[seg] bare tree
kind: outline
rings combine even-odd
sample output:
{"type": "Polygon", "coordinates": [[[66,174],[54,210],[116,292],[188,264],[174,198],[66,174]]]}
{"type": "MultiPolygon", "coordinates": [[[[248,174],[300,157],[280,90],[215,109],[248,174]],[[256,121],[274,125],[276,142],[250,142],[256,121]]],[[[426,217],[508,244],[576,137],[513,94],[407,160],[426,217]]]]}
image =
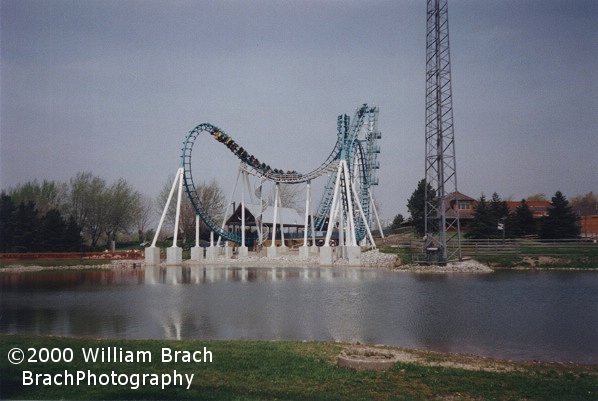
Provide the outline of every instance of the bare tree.
{"type": "Polygon", "coordinates": [[[57,209],[64,213],[64,206],[67,201],[68,188],[66,184],[53,181],[44,180],[40,185],[36,179],[16,186],[15,188],[9,189],[8,193],[16,205],[23,203],[34,202],[36,208],[41,215],[45,215],[50,209],[57,209]]]}
{"type": "MultiPolygon", "coordinates": [[[[591,191],[591,192],[573,197],[570,202],[571,206],[575,212],[579,215],[584,223],[583,226],[586,231],[587,229],[587,220],[588,216],[598,214],[598,196],[591,191]]],[[[583,233],[587,236],[587,232],[583,233]]]]}
{"type": "MultiPolygon", "coordinates": [[[[209,217],[210,216],[218,225],[222,221],[225,204],[225,197],[222,189],[214,179],[208,183],[203,182],[196,186],[196,190],[203,209],[209,217]]],[[[195,237],[195,219],[196,213],[191,203],[186,194],[182,194],[180,214],[179,229],[183,242],[189,242],[195,237]]],[[[166,203],[174,179],[171,175],[164,185],[156,201],[157,211],[161,214],[166,203]]],[[[176,212],[176,191],[169,206],[165,220],[170,229],[173,230],[176,212]]],[[[203,220],[200,224],[200,236],[205,236],[209,231],[203,220]]]]}
{"type": "Polygon", "coordinates": [[[105,192],[104,196],[106,204],[104,230],[108,241],[116,241],[118,232],[127,233],[135,221],[135,210],[138,194],[125,180],[121,178],[110,186],[105,192]]]}
{"type": "MultiPolygon", "coordinates": [[[[305,187],[303,185],[293,184],[279,184],[279,190],[280,200],[282,204],[282,207],[295,209],[299,212],[303,212],[304,206],[302,199],[304,195],[303,191],[305,187]]],[[[270,204],[274,204],[275,189],[273,190],[268,199],[270,204]]]]}
{"type": "MultiPolygon", "coordinates": [[[[207,214],[214,221],[220,224],[224,216],[225,203],[226,203],[224,191],[214,179],[208,183],[203,182],[198,189],[198,194],[203,207],[207,214]]],[[[205,236],[209,231],[208,227],[202,221],[200,225],[200,235],[205,236]]]]}
{"type": "Polygon", "coordinates": [[[77,224],[90,241],[92,248],[96,246],[100,237],[104,230],[107,204],[106,193],[106,182],[101,178],[93,176],[91,172],[80,172],[70,180],[69,197],[69,209],[77,224]]]}
{"type": "Polygon", "coordinates": [[[154,209],[154,200],[151,198],[138,192],[136,194],[135,206],[133,208],[133,217],[136,225],[138,236],[138,240],[142,243],[146,241],[146,232],[148,224],[152,221],[152,217],[154,209]]]}

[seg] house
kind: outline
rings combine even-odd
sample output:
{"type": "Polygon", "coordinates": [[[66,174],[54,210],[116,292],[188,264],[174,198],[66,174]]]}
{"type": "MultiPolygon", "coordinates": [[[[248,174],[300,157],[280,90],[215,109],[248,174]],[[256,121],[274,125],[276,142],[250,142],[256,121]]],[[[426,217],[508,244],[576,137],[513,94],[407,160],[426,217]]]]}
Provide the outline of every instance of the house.
{"type": "MultiPolygon", "coordinates": [[[[529,208],[532,213],[534,219],[539,219],[548,215],[548,211],[551,205],[550,201],[526,201],[529,208]]],[[[509,213],[514,213],[519,206],[521,205],[521,201],[506,201],[509,211],[509,213]]]]}
{"type": "Polygon", "coordinates": [[[475,206],[477,203],[475,199],[457,191],[458,192],[453,192],[445,196],[445,205],[447,205],[445,212],[445,216],[448,218],[455,218],[458,214],[461,228],[466,228],[473,219],[475,206]]]}

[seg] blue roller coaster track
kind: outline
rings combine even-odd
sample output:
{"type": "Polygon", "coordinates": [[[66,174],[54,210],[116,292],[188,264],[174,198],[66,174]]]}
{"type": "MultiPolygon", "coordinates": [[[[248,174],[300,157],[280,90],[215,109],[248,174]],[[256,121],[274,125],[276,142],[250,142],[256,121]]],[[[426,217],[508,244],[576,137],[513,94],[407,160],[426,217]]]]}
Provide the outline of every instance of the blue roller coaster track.
{"type": "MultiPolygon", "coordinates": [[[[377,184],[376,170],[380,167],[376,157],[380,151],[376,141],[382,137],[377,128],[378,107],[369,107],[365,104],[356,111],[351,126],[349,116],[343,115],[338,117],[338,130],[337,141],[329,155],[318,167],[307,173],[302,173],[274,168],[252,155],[221,129],[209,123],[201,123],[188,133],[183,143],[181,158],[181,165],[184,169],[183,180],[184,188],[195,211],[210,230],[225,240],[241,243],[240,235],[223,229],[206,211],[194,184],[192,170],[192,152],[195,141],[204,133],[226,146],[240,161],[243,169],[253,175],[277,183],[296,184],[308,182],[323,175],[334,172],[341,158],[347,160],[351,175],[356,178],[359,199],[369,225],[371,221],[370,192],[372,186],[377,184]]],[[[319,204],[315,221],[316,230],[322,230],[329,214],[335,180],[335,176],[331,174],[319,204]]],[[[356,212],[355,216],[357,239],[361,240],[365,235],[365,223],[356,212]]],[[[342,199],[346,203],[348,199],[342,199]]]]}

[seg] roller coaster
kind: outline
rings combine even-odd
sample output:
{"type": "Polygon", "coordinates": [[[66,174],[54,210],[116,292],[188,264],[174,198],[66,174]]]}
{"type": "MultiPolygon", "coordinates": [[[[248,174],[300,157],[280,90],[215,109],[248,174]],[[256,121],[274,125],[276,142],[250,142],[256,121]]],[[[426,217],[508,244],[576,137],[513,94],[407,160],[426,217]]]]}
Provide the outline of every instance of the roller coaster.
{"type": "MultiPolygon", "coordinates": [[[[218,247],[222,240],[237,243],[239,256],[248,256],[248,248],[246,240],[245,191],[241,191],[241,233],[225,229],[228,209],[231,204],[241,173],[251,198],[250,175],[254,176],[258,184],[254,194],[261,200],[253,215],[257,231],[257,245],[260,250],[266,238],[263,216],[268,207],[262,196],[264,183],[270,182],[275,184],[273,215],[270,231],[271,242],[267,249],[268,258],[277,256],[279,249],[284,253],[286,248],[283,227],[290,222],[284,222],[281,213],[283,209],[279,190],[281,184],[290,185],[305,184],[307,189],[303,237],[303,245],[299,249],[300,258],[304,258],[317,251],[321,264],[331,265],[336,257],[347,258],[350,264],[359,264],[361,250],[360,245],[376,246],[370,229],[374,215],[381,233],[381,227],[371,189],[378,184],[377,171],[380,165],[377,159],[380,152],[378,141],[381,137],[377,124],[378,108],[365,104],[357,109],[352,119],[345,114],[337,118],[337,140],[327,158],[314,169],[305,173],[275,168],[258,159],[217,126],[207,123],[199,124],[187,134],[183,143],[180,163],[151,245],[145,251],[145,260],[148,265],[160,263],[160,250],[156,244],[171,201],[178,185],[174,226],[173,245],[167,249],[167,264],[178,264],[182,262],[182,248],[177,246],[178,231],[183,189],[187,195],[196,215],[196,245],[191,250],[191,258],[196,261],[202,258],[199,243],[200,218],[210,231],[210,247],[206,249],[206,259],[212,259],[223,249],[218,247]],[[239,169],[230,200],[226,204],[223,223],[219,225],[208,211],[212,205],[204,205],[193,179],[192,162],[193,147],[200,137],[210,137],[226,147],[239,161],[239,169]],[[323,176],[329,176],[315,215],[311,215],[311,181],[323,176]],[[335,229],[338,233],[339,254],[331,248],[332,233],[335,229]],[[316,247],[316,227],[319,232],[326,232],[322,247],[316,247]],[[276,236],[279,225],[281,243],[278,248],[276,236]],[[308,246],[308,232],[311,228],[312,246],[308,246]],[[214,244],[214,235],[218,236],[218,242],[214,244]]],[[[224,247],[225,255],[231,253],[232,247],[224,247]]]]}
{"type": "Polygon", "coordinates": [[[181,156],[181,166],[183,170],[182,182],[186,193],[196,213],[214,234],[225,240],[242,244],[242,238],[238,233],[227,231],[223,225],[218,224],[207,211],[207,206],[203,205],[193,179],[192,164],[192,156],[194,145],[200,136],[207,135],[228,148],[238,159],[242,170],[258,178],[260,182],[268,181],[278,184],[293,184],[308,183],[327,174],[329,178],[313,219],[316,231],[324,231],[329,221],[336,187],[340,187],[339,199],[342,211],[347,221],[352,217],[354,224],[355,240],[360,241],[366,237],[366,233],[372,222],[372,211],[376,213],[372,193],[372,187],[378,184],[377,171],[380,166],[378,159],[380,148],[377,141],[382,137],[377,127],[378,108],[365,104],[356,110],[353,119],[346,115],[339,115],[337,122],[337,141],[327,158],[313,170],[303,173],[275,168],[260,160],[217,126],[207,123],[199,124],[187,134],[184,141],[181,156]],[[341,159],[346,162],[353,191],[348,191],[346,179],[342,175],[338,184],[339,175],[331,174],[337,170],[341,159]],[[351,192],[356,193],[356,198],[351,196],[351,192]],[[360,205],[350,205],[358,201],[360,205]]]}

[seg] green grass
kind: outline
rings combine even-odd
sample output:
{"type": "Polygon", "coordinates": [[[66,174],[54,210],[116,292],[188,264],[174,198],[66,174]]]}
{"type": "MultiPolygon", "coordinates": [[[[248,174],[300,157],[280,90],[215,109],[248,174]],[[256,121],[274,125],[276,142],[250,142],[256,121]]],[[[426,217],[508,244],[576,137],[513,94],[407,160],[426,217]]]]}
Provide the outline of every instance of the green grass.
{"type": "Polygon", "coordinates": [[[383,245],[378,248],[381,253],[397,254],[401,260],[408,263],[412,261],[412,256],[413,252],[411,248],[407,247],[401,247],[393,246],[383,245]]]}
{"type": "Polygon", "coordinates": [[[185,399],[208,400],[447,400],[595,400],[598,396],[598,374],[595,367],[510,363],[517,370],[503,373],[426,366],[409,363],[398,363],[389,372],[357,372],[335,366],[334,359],[344,345],[336,343],[294,342],[221,341],[106,340],[0,335],[0,397],[15,399],[185,399]],[[113,370],[123,373],[159,373],[176,371],[195,374],[191,388],[171,387],[164,390],[149,386],[135,390],[122,386],[84,386],[72,387],[50,386],[21,386],[22,370],[30,370],[42,373],[59,373],[66,369],[72,371],[89,369],[98,374],[113,370]],[[122,347],[127,350],[150,350],[154,358],[151,363],[110,364],[106,363],[85,364],[80,356],[80,347],[122,347]],[[75,357],[70,364],[56,363],[10,365],[6,357],[8,350],[14,347],[27,348],[73,348],[75,357]],[[184,350],[203,349],[204,345],[212,352],[214,361],[210,364],[160,363],[159,356],[162,347],[184,350]]]}

